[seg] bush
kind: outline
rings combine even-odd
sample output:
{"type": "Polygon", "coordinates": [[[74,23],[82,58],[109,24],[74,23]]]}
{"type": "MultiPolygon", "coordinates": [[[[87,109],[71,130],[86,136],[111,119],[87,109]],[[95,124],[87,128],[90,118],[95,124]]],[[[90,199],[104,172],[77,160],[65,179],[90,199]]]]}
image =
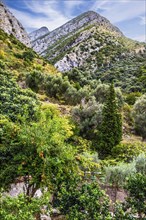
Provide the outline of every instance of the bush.
{"type": "Polygon", "coordinates": [[[139,92],[132,92],[134,93],[127,94],[126,98],[125,99],[126,102],[130,105],[134,105],[135,101],[136,103],[137,98],[141,96],[142,94],[139,92]]]}
{"type": "Polygon", "coordinates": [[[26,85],[31,88],[34,92],[38,92],[41,88],[42,91],[44,87],[44,78],[45,78],[43,74],[44,73],[42,73],[39,71],[35,71],[28,73],[26,76],[26,85]]]}
{"type": "Polygon", "coordinates": [[[135,129],[138,135],[142,136],[143,140],[146,139],[146,94],[145,94],[139,98],[134,105],[132,113],[134,120],[135,125],[135,129]]]}
{"type": "Polygon", "coordinates": [[[0,84],[0,98],[1,102],[0,104],[1,114],[2,114],[9,117],[12,121],[20,121],[23,116],[29,120],[34,120],[37,118],[37,114],[39,107],[40,104],[36,96],[32,91],[28,90],[24,90],[19,87],[15,79],[12,75],[11,73],[5,72],[0,69],[0,75],[1,79],[0,84]]]}
{"type": "Polygon", "coordinates": [[[79,107],[75,107],[72,112],[72,116],[79,128],[80,134],[84,137],[91,140],[97,140],[98,132],[98,130],[101,124],[102,120],[102,113],[103,105],[96,102],[95,97],[91,97],[86,103],[86,100],[82,100],[82,101],[79,107]]]}
{"type": "Polygon", "coordinates": [[[109,201],[106,196],[105,194],[100,188],[97,183],[98,182],[92,182],[88,183],[89,182],[77,185],[72,185],[67,188],[63,187],[60,194],[60,198],[58,202],[61,211],[65,216],[66,214],[66,219],[71,220],[76,220],[74,219],[83,220],[87,219],[90,220],[100,220],[105,219],[112,220],[111,213],[110,215],[109,208],[109,201]]]}
{"type": "Polygon", "coordinates": [[[141,175],[146,175],[146,156],[143,152],[143,154],[141,154],[137,157],[136,157],[134,161],[137,172],[143,174],[141,175]]]}
{"type": "Polygon", "coordinates": [[[145,175],[138,173],[129,178],[127,182],[125,187],[128,191],[128,198],[126,199],[126,203],[127,209],[131,208],[131,213],[134,213],[136,216],[138,213],[138,219],[142,219],[144,220],[146,216],[146,175],[145,175]]]}
{"type": "Polygon", "coordinates": [[[135,143],[122,143],[114,147],[113,146],[112,152],[112,156],[118,161],[122,161],[129,162],[133,160],[133,158],[144,152],[146,152],[146,145],[145,143],[141,143],[137,142],[139,143],[133,142],[135,143]]]}
{"type": "Polygon", "coordinates": [[[29,203],[24,195],[20,195],[17,197],[11,197],[7,196],[7,197],[1,195],[1,204],[0,219],[5,220],[19,220],[17,219],[26,220],[34,220],[38,217],[40,217],[41,209],[45,203],[45,202],[47,203],[44,198],[33,198],[30,203],[29,203]]]}

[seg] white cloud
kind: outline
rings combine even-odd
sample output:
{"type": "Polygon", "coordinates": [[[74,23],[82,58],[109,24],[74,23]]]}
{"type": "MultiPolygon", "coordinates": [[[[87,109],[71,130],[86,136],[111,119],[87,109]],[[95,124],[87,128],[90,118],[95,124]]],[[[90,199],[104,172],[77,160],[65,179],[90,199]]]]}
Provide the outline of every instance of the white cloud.
{"type": "Polygon", "coordinates": [[[146,25],[146,16],[140,16],[140,24],[142,25],[146,25]]]}
{"type": "Polygon", "coordinates": [[[22,24],[26,29],[29,32],[35,29],[37,29],[43,26],[47,26],[50,31],[53,30],[58,27],[65,23],[70,19],[61,12],[62,11],[55,10],[53,2],[45,1],[24,1],[25,4],[27,8],[28,9],[34,13],[30,13],[22,11],[21,11],[11,8],[9,8],[10,10],[15,16],[22,24]]]}
{"type": "MultiPolygon", "coordinates": [[[[50,31],[62,25],[68,21],[73,18],[71,13],[75,13],[76,9],[83,12],[89,10],[98,11],[100,8],[101,10],[100,14],[110,20],[112,24],[117,24],[118,22],[122,22],[126,21],[128,25],[128,20],[138,18],[140,22],[142,28],[146,21],[144,16],[145,12],[145,4],[144,0],[139,0],[135,1],[131,0],[120,0],[122,1],[114,0],[90,0],[92,1],[86,0],[65,0],[67,1],[61,0],[21,0],[23,4],[23,8],[20,6],[20,10],[12,8],[10,9],[16,17],[22,24],[26,29],[29,32],[35,29],[37,29],[43,26],[47,26],[50,31]],[[25,12],[24,10],[25,7],[25,12]]],[[[142,39],[142,36],[137,36],[141,39],[142,39]]],[[[132,32],[129,29],[125,31],[129,31],[132,32]]]]}
{"type": "Polygon", "coordinates": [[[66,8],[66,9],[71,10],[73,10],[74,7],[81,6],[82,4],[86,4],[84,0],[72,0],[74,1],[67,0],[69,1],[65,1],[64,4],[66,8]]]}
{"type": "Polygon", "coordinates": [[[110,1],[106,0],[102,0],[104,1],[95,1],[93,5],[91,6],[90,10],[95,11],[99,9],[107,10],[107,3],[110,1]]]}
{"type": "Polygon", "coordinates": [[[107,18],[113,23],[123,22],[124,21],[139,17],[140,16],[143,14],[145,14],[145,1],[136,1],[128,0],[122,1],[108,0],[107,0],[99,2],[97,0],[96,3],[91,8],[91,9],[96,8],[93,10],[102,9],[103,9],[103,12],[101,12],[101,15],[105,16],[107,18]]]}

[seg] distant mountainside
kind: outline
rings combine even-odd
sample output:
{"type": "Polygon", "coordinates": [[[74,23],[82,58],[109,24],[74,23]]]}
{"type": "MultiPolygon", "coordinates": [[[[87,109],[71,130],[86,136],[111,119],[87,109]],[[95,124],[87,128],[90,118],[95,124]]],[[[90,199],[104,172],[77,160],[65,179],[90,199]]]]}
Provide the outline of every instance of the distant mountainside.
{"type": "Polygon", "coordinates": [[[101,26],[108,29],[109,30],[116,33],[119,36],[123,36],[122,32],[116,27],[111,24],[107,19],[101,16],[95,12],[91,11],[87,12],[86,12],[75,18],[58,28],[54,30],[48,34],[44,36],[42,36],[36,40],[32,41],[32,45],[35,51],[39,53],[40,54],[46,54],[45,50],[53,45],[59,40],[63,38],[64,38],[64,40],[71,36],[72,36],[77,32],[82,30],[86,27],[90,25],[101,26]]]}
{"type": "MultiPolygon", "coordinates": [[[[30,48],[27,48],[19,42],[19,35],[16,41],[15,33],[11,32],[12,25],[7,25],[8,19],[7,13],[5,12],[4,22],[1,18],[1,25],[6,22],[6,26],[1,27],[5,32],[13,34],[9,37],[0,30],[0,38],[1,44],[0,53],[0,57],[5,63],[7,68],[16,73],[22,75],[35,70],[49,74],[54,73],[58,75],[58,70],[64,74],[59,74],[61,78],[55,78],[51,76],[48,80],[44,79],[45,83],[41,85],[41,80],[36,80],[34,84],[38,84],[40,88],[48,88],[47,93],[60,99],[68,100],[72,104],[76,98],[76,99],[80,100],[84,93],[88,90],[93,93],[89,90],[95,88],[99,79],[103,83],[109,83],[113,80],[116,87],[120,87],[124,93],[139,92],[146,92],[145,77],[146,44],[126,38],[119,29],[115,27],[106,19],[94,12],[87,12],[70,21],[59,28],[49,33],[49,31],[45,26],[30,34],[33,45],[38,45],[37,49],[42,48],[42,52],[39,53],[55,66],[50,65],[42,58],[30,48]],[[73,94],[71,101],[71,93],[75,94],[75,97],[73,94]],[[66,93],[64,92],[64,88],[66,88],[66,93]],[[59,93],[58,91],[57,86],[59,86],[59,93]],[[48,48],[43,50],[43,47],[48,48]]],[[[1,3],[1,10],[6,12],[5,6],[1,3]]],[[[8,10],[12,17],[12,21],[19,23],[8,10]]],[[[17,35],[19,34],[20,25],[16,31],[17,35]]]]}
{"type": "Polygon", "coordinates": [[[43,33],[36,39],[32,41],[32,46],[35,51],[43,56],[47,59],[58,68],[59,71],[64,72],[69,71],[74,68],[82,68],[83,70],[95,72],[102,66],[109,67],[113,63],[121,59],[125,59],[126,56],[131,56],[132,54],[141,50],[142,52],[145,48],[144,45],[136,41],[131,40],[125,37],[121,31],[116,27],[110,23],[107,19],[92,11],[84,13],[68,22],[55,30],[47,34],[43,35],[43,33]]]}
{"type": "Polygon", "coordinates": [[[24,44],[29,47],[31,46],[30,41],[30,40],[27,33],[22,25],[13,15],[8,9],[1,1],[0,3],[0,29],[4,30],[6,33],[10,35],[11,34],[13,35],[20,41],[24,44]]]}
{"type": "Polygon", "coordinates": [[[41,27],[41,28],[30,33],[29,36],[30,40],[33,41],[47,34],[49,34],[49,32],[48,28],[44,26],[45,27],[41,27]]]}

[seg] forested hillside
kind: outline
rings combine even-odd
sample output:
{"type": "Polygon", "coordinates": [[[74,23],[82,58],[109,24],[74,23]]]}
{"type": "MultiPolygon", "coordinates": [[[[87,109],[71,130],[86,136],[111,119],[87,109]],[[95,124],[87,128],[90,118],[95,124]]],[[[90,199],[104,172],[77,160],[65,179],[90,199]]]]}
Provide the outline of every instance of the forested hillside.
{"type": "MultiPolygon", "coordinates": [[[[42,219],[95,220],[117,220],[146,219],[146,75],[145,50],[140,51],[119,59],[115,59],[112,65],[100,66],[96,73],[87,68],[74,68],[70,71],[62,73],[31,49],[22,44],[14,36],[6,34],[2,29],[0,35],[0,120],[0,178],[1,200],[0,220],[38,220],[42,219]],[[22,192],[14,198],[5,193],[10,191],[12,184],[22,184],[22,192]]],[[[102,49],[102,53],[97,54],[101,59],[103,54],[107,53],[110,46],[102,49]]],[[[111,58],[114,59],[114,51],[111,58]]],[[[82,50],[87,49],[83,46],[82,50]]]]}

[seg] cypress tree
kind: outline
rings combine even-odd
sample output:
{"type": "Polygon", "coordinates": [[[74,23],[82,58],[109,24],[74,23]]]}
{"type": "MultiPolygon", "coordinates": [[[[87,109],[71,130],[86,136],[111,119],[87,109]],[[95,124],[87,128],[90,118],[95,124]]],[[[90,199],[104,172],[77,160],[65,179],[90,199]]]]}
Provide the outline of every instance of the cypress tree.
{"type": "Polygon", "coordinates": [[[122,118],[117,105],[115,92],[113,83],[112,83],[109,88],[109,92],[103,109],[102,115],[103,117],[101,126],[100,131],[100,144],[99,142],[100,148],[100,154],[103,158],[111,154],[111,151],[113,147],[117,145],[121,141],[122,137],[122,118]]]}

